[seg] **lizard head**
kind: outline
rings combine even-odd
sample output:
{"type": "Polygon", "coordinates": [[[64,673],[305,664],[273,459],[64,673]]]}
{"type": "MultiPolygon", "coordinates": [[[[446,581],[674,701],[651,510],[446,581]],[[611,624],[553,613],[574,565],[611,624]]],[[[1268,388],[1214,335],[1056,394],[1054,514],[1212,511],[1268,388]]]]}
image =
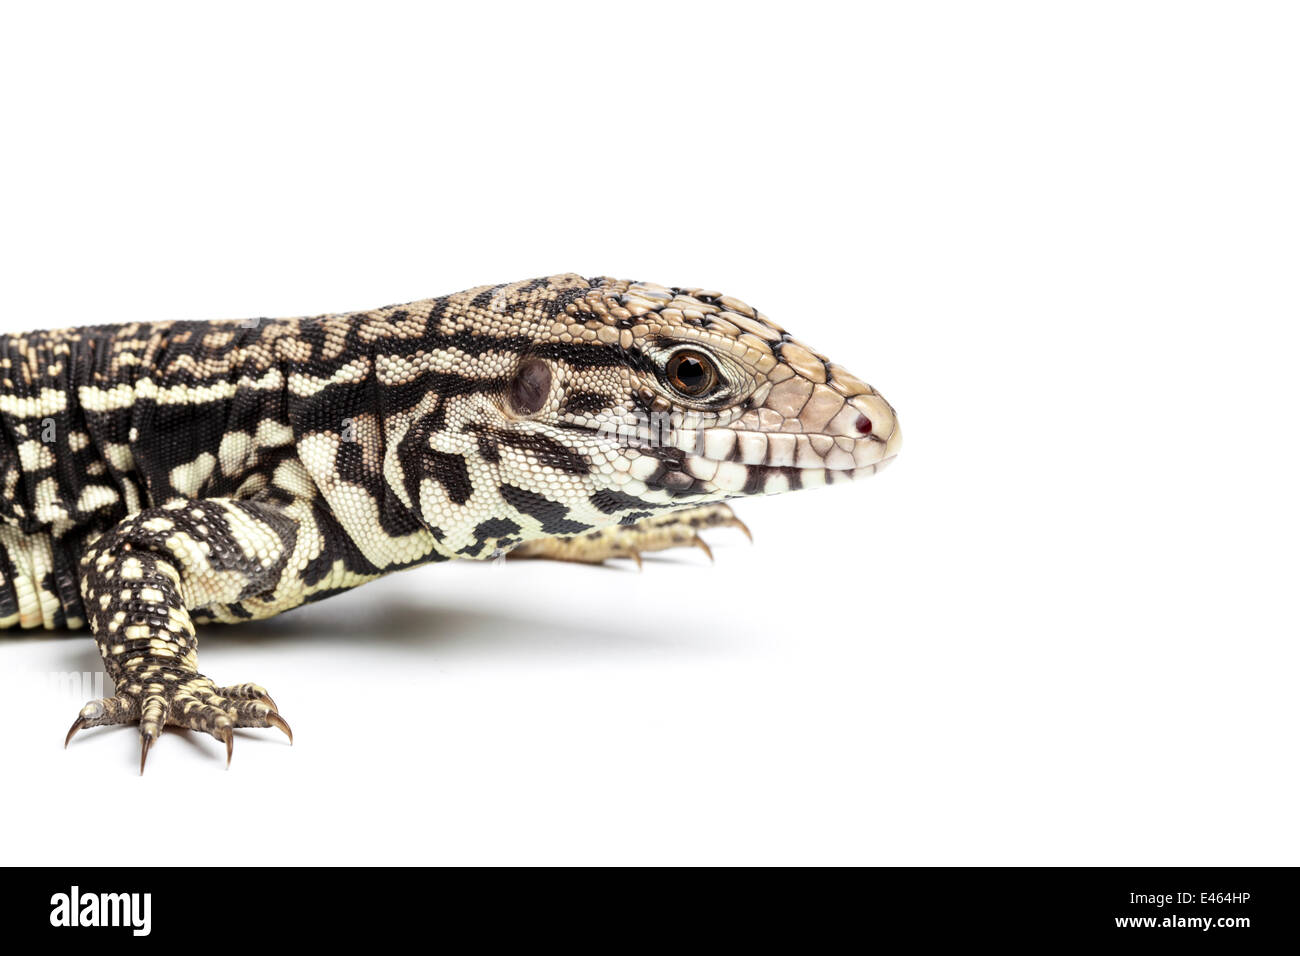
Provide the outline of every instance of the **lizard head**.
{"type": "Polygon", "coordinates": [[[798,341],[755,309],[722,293],[568,275],[466,292],[449,300],[442,325],[454,316],[469,329],[490,330],[497,347],[476,346],[477,378],[491,380],[493,387],[440,396],[439,430],[412,429],[424,461],[410,463],[421,472],[420,510],[425,522],[445,533],[456,510],[446,503],[453,486],[435,474],[441,464],[455,468],[461,499],[480,498],[472,515],[511,516],[453,534],[455,550],[506,548],[529,537],[580,532],[662,511],[747,495],[769,494],[848,481],[875,473],[897,454],[902,440],[894,410],[874,389],[798,341]],[[444,451],[423,452],[430,440],[444,451]]]}
{"type": "MultiPolygon", "coordinates": [[[[606,367],[573,367],[560,370],[561,387],[555,389],[553,414],[556,425],[581,435],[589,458],[600,463],[609,489],[656,506],[690,504],[743,495],[768,494],[833,483],[873,474],[896,454],[902,440],[894,410],[875,390],[801,343],[744,302],[715,292],[666,288],[649,284],[599,280],[593,290],[567,306],[565,333],[574,339],[594,330],[596,339],[626,357],[622,363],[606,367]]],[[[535,374],[533,365],[525,362],[511,385],[527,394],[535,374]]]]}

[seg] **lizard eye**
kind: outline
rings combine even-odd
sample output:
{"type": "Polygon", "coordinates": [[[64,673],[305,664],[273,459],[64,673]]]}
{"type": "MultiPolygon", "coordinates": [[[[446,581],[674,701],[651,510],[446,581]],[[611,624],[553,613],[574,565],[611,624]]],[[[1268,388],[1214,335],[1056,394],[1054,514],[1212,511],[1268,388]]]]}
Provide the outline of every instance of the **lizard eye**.
{"type": "Polygon", "coordinates": [[[682,350],[673,354],[666,365],[666,375],[669,382],[674,388],[683,394],[692,397],[698,397],[712,390],[718,381],[717,368],[711,360],[701,353],[690,350],[682,350]]]}

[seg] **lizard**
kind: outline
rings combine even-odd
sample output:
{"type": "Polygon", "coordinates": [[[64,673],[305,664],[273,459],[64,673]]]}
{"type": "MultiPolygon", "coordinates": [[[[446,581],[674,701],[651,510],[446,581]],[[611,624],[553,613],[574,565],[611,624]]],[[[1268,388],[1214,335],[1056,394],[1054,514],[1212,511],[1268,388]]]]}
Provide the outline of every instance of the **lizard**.
{"type": "Polygon", "coordinates": [[[878,392],[744,302],[716,291],[564,273],[371,310],[283,319],[169,321],[87,326],[0,335],[0,629],[89,629],[115,690],[81,708],[63,744],[85,727],[135,723],[141,738],[140,771],[166,725],[205,733],[224,743],[229,767],[235,727],[291,729],[271,695],[257,683],[219,684],[198,669],[196,624],[262,619],[345,591],[393,571],[455,559],[526,558],[594,563],[682,546],[708,547],[699,532],[732,525],[747,533],[728,500],[834,484],[873,474],[893,459],[902,443],[896,413],[878,392]]]}

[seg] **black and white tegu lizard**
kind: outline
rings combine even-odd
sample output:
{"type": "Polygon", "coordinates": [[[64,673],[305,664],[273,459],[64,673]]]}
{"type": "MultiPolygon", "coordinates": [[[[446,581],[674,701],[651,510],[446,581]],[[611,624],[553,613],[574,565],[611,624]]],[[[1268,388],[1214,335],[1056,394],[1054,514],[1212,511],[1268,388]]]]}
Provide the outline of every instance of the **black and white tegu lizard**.
{"type": "Polygon", "coordinates": [[[113,696],[86,704],[69,732],[104,724],[139,723],[144,758],[166,724],[203,731],[232,747],[234,727],[288,727],[268,693],[256,683],[221,685],[199,672],[195,623],[260,619],[346,590],[394,570],[457,558],[522,557],[595,562],[683,545],[703,546],[699,530],[739,523],[723,500],[843,482],[873,473],[896,454],[901,440],[894,410],[875,390],[801,343],[744,302],[715,292],[563,274],[358,313],[275,320],[169,322],[66,329],[0,336],[0,627],[90,628],[115,687],[113,696]]]}

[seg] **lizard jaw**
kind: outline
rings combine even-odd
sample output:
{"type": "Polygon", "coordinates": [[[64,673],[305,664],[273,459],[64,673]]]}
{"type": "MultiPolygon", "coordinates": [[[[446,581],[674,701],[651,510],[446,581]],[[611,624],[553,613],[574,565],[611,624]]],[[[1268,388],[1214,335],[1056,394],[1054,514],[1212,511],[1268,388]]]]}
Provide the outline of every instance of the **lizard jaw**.
{"type": "MultiPolygon", "coordinates": [[[[697,433],[684,432],[676,436],[676,448],[686,453],[681,469],[694,480],[714,485],[728,493],[769,494],[863,478],[874,474],[893,461],[901,449],[902,437],[896,418],[891,414],[887,418],[888,429],[883,435],[873,432],[861,437],[844,434],[742,431],[728,428],[710,428],[697,433]]],[[[878,420],[886,417],[877,413],[878,420]]]]}
{"type": "Polygon", "coordinates": [[[887,439],[858,438],[850,441],[850,450],[845,448],[846,440],[820,435],[771,434],[739,432],[729,429],[710,429],[702,438],[679,432],[674,445],[666,448],[642,448],[640,456],[632,462],[628,479],[644,483],[647,488],[665,493],[673,499],[698,496],[710,498],[773,494],[852,481],[871,476],[893,461],[901,444],[901,435],[895,427],[887,439]],[[726,432],[727,438],[714,432],[726,432]]]}

